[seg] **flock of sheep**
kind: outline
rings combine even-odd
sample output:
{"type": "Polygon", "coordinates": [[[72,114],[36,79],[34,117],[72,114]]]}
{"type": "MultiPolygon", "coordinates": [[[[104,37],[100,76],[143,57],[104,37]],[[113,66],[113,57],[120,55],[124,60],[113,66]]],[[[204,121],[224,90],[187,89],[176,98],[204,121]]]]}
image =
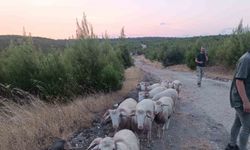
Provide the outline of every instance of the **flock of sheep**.
{"type": "Polygon", "coordinates": [[[140,143],[137,135],[144,133],[147,135],[147,146],[150,146],[151,141],[152,127],[155,124],[157,127],[157,137],[164,139],[165,132],[168,128],[171,117],[174,112],[176,100],[178,99],[180,91],[182,84],[178,79],[174,81],[164,81],[160,83],[156,83],[151,85],[147,82],[143,82],[139,83],[137,87],[139,91],[138,94],[138,102],[132,98],[128,98],[121,102],[119,106],[115,109],[109,109],[104,115],[104,120],[111,119],[113,127],[115,131],[115,135],[113,137],[97,138],[93,140],[87,150],[140,150],[140,143]]]}

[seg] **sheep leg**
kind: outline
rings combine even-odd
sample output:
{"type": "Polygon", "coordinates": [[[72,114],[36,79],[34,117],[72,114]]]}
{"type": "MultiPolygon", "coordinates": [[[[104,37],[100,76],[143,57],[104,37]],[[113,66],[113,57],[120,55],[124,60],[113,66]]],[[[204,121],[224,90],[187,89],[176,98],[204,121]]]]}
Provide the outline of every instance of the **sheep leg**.
{"type": "Polygon", "coordinates": [[[152,128],[152,121],[149,125],[149,129],[147,135],[147,146],[150,147],[150,143],[152,139],[152,130],[151,132],[152,128]]]}
{"type": "Polygon", "coordinates": [[[176,101],[174,99],[173,108],[173,112],[175,112],[176,108],[176,101]]]}
{"type": "Polygon", "coordinates": [[[167,121],[167,123],[165,128],[166,129],[164,130],[169,129],[170,119],[170,117],[167,121]]]}
{"type": "Polygon", "coordinates": [[[157,137],[160,138],[160,134],[161,130],[159,125],[157,123],[157,137]]]}

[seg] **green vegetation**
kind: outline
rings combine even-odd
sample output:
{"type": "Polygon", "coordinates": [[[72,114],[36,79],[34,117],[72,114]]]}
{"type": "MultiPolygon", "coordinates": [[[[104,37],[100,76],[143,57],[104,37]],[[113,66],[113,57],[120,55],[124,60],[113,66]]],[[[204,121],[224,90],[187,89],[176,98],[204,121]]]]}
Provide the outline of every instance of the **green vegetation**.
{"type": "Polygon", "coordinates": [[[222,65],[226,67],[235,67],[236,62],[243,53],[250,49],[250,32],[249,28],[243,26],[242,20],[231,35],[223,35],[185,38],[161,38],[157,37],[143,38],[125,38],[124,27],[121,31],[121,35],[119,39],[108,39],[107,33],[103,39],[98,39],[93,32],[92,26],[86,23],[85,15],[81,25],[77,21],[77,35],[78,39],[65,41],[58,47],[54,46],[40,47],[39,41],[42,43],[47,43],[42,39],[23,37],[17,41],[10,40],[9,47],[0,49],[0,82],[11,87],[17,87],[32,93],[38,95],[44,99],[47,99],[52,96],[67,97],[100,91],[107,92],[121,88],[123,79],[124,69],[134,65],[130,53],[144,54],[148,59],[155,60],[162,62],[164,66],[179,64],[185,64],[192,69],[196,69],[194,60],[201,46],[206,47],[209,57],[208,65],[222,65]],[[141,44],[145,44],[147,47],[142,48],[141,44]]]}
{"type": "Polygon", "coordinates": [[[39,96],[43,99],[48,101],[55,97],[70,97],[76,95],[84,95],[90,93],[102,91],[103,92],[107,92],[120,89],[124,78],[124,69],[133,65],[132,59],[129,52],[124,39],[120,39],[119,42],[113,43],[112,45],[110,39],[99,39],[94,35],[92,27],[86,22],[85,15],[81,25],[77,22],[77,35],[78,39],[61,49],[48,48],[45,50],[41,50],[34,45],[31,37],[23,37],[22,43],[11,42],[9,46],[4,50],[0,50],[0,82],[11,87],[17,87],[39,96]]]}
{"type": "Polygon", "coordinates": [[[125,63],[125,66],[122,58],[131,60],[129,55],[124,56],[124,52],[120,49],[116,49],[106,40],[101,42],[96,39],[80,39],[74,44],[66,48],[62,51],[52,51],[49,53],[45,53],[35,49],[31,42],[25,42],[19,45],[12,44],[5,50],[1,52],[1,58],[0,83],[10,84],[13,87],[17,87],[35,94],[38,94],[44,98],[47,96],[69,96],[97,91],[109,91],[121,88],[123,77],[124,68],[133,65],[125,63]]]}
{"type": "Polygon", "coordinates": [[[194,60],[200,49],[200,47],[205,47],[207,50],[209,56],[209,60],[208,65],[212,66],[213,65],[220,65],[230,68],[235,67],[236,63],[240,56],[246,52],[250,47],[250,31],[248,27],[243,27],[242,20],[237,28],[232,31],[234,32],[230,35],[203,36],[198,37],[182,38],[144,38],[128,39],[132,50],[136,49],[135,53],[141,54],[145,54],[146,58],[148,58],[152,60],[156,60],[162,62],[164,66],[167,66],[177,64],[185,64],[192,69],[195,69],[196,64],[195,64],[194,60]],[[139,50],[137,45],[146,44],[148,48],[144,49],[140,48],[139,50]]]}

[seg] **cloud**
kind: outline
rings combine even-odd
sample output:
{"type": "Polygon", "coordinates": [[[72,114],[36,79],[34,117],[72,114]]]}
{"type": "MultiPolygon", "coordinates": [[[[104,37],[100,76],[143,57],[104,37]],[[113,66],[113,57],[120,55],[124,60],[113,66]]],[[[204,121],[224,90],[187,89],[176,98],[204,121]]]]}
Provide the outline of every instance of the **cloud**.
{"type": "Polygon", "coordinates": [[[161,22],[160,24],[161,26],[165,26],[167,24],[165,22],[161,22]]]}
{"type": "Polygon", "coordinates": [[[225,29],[221,30],[220,34],[231,34],[233,32],[233,28],[223,28],[225,29]]]}

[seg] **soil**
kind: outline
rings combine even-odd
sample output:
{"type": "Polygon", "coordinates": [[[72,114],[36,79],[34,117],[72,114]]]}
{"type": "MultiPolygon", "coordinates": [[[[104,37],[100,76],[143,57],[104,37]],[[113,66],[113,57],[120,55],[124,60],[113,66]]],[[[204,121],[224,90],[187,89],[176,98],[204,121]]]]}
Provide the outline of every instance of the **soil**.
{"type": "MultiPolygon", "coordinates": [[[[233,77],[234,72],[233,69],[226,68],[223,66],[207,66],[209,67],[205,67],[204,72],[205,70],[205,77],[208,78],[216,80],[224,81],[226,82],[232,79],[233,77]]],[[[181,72],[191,72],[195,74],[197,72],[194,70],[192,70],[185,65],[183,64],[181,65],[175,65],[167,67],[167,69],[174,71],[181,72]]]]}

